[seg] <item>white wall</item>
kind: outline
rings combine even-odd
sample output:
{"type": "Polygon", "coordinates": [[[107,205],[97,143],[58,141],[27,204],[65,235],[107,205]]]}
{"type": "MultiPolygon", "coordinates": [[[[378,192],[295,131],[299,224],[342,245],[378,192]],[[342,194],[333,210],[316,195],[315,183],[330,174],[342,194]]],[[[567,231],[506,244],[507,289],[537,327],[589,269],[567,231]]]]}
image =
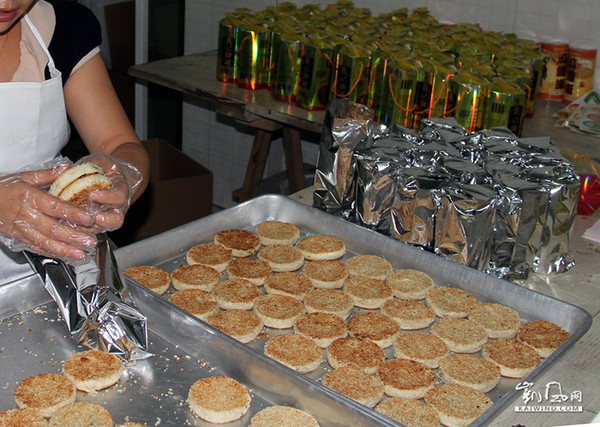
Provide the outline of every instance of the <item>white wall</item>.
{"type": "MultiPolygon", "coordinates": [[[[521,37],[539,40],[562,39],[573,45],[592,47],[598,49],[600,44],[600,0],[353,0],[356,7],[368,7],[376,14],[403,7],[411,9],[418,7],[427,7],[436,18],[442,21],[479,23],[483,29],[504,32],[513,32],[521,37]]],[[[252,141],[252,135],[221,121],[221,117],[203,106],[197,106],[191,101],[184,104],[183,151],[214,172],[214,204],[226,207],[232,206],[231,191],[241,186],[252,141]]],[[[217,49],[218,22],[226,12],[238,7],[245,7],[255,10],[262,10],[265,6],[278,4],[276,0],[186,0],[185,54],[217,49]]],[[[281,141],[276,139],[272,144],[270,157],[265,176],[284,170],[281,141]]],[[[318,146],[312,143],[303,143],[303,149],[306,162],[315,164],[318,146]]],[[[295,0],[296,5],[317,4],[323,6],[333,1],[315,1],[295,0]]],[[[596,63],[596,87],[600,86],[600,64],[596,63]]]]}

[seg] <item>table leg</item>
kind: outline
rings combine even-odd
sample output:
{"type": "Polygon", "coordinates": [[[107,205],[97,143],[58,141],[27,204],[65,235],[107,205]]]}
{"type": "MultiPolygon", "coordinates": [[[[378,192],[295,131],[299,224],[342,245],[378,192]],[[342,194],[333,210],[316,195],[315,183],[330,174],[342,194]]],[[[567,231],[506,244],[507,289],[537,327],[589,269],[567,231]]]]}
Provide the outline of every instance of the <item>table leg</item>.
{"type": "Polygon", "coordinates": [[[244,180],[242,188],[234,192],[234,197],[239,203],[250,199],[258,195],[258,189],[263,175],[268,154],[272,137],[272,133],[262,129],[257,129],[254,139],[251,152],[249,157],[244,180]]]}
{"type": "Polygon", "coordinates": [[[285,155],[290,194],[297,192],[305,187],[304,182],[303,157],[302,153],[300,133],[297,129],[287,126],[282,129],[283,135],[283,140],[285,155]]]}

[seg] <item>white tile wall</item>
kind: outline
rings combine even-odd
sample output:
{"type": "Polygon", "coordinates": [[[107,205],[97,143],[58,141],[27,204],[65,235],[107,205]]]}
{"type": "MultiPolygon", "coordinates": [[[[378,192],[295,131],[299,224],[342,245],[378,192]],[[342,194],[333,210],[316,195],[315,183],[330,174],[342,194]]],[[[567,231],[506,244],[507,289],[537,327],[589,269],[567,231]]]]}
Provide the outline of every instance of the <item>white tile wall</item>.
{"type": "MultiPolygon", "coordinates": [[[[369,7],[376,14],[398,8],[427,7],[436,18],[442,21],[479,23],[486,30],[517,33],[520,37],[539,40],[562,39],[573,45],[592,47],[598,49],[600,44],[600,0],[354,0],[355,7],[369,7]]],[[[252,141],[252,135],[212,111],[210,105],[199,105],[193,100],[188,99],[184,102],[183,151],[214,172],[214,204],[223,207],[233,206],[231,192],[242,184],[246,164],[252,141]]],[[[217,49],[218,22],[226,12],[237,7],[245,7],[255,10],[261,10],[268,5],[276,5],[278,0],[186,0],[185,54],[217,49]]],[[[270,156],[265,175],[270,175],[285,169],[280,138],[272,142],[270,156]]],[[[306,162],[315,164],[318,148],[317,144],[306,142],[302,145],[306,162]]],[[[295,0],[296,5],[313,4],[325,5],[333,1],[295,0]]],[[[600,63],[596,65],[596,86],[600,87],[600,63]]]]}

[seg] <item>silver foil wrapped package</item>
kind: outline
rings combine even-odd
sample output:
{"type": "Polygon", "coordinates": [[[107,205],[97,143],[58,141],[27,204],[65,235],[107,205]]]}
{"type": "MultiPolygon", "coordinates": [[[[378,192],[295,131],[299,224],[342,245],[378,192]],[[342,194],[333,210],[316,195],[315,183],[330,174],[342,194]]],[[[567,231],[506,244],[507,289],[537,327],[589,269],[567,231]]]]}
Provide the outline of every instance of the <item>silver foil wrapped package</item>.
{"type": "Polygon", "coordinates": [[[79,343],[91,349],[95,349],[115,354],[128,364],[151,356],[148,350],[147,318],[137,308],[133,299],[119,273],[110,242],[104,233],[97,236],[99,241],[95,254],[89,262],[83,265],[71,266],[62,261],[27,252],[25,254],[30,264],[40,277],[46,289],[55,301],[72,337],[79,343]]]}
{"type": "Polygon", "coordinates": [[[395,238],[500,277],[511,279],[526,278],[531,271],[546,274],[565,271],[574,264],[568,259],[568,239],[576,213],[579,188],[579,179],[572,164],[562,157],[556,144],[548,137],[518,138],[507,128],[503,127],[469,133],[452,118],[422,119],[420,131],[395,124],[388,126],[372,124],[368,108],[344,100],[333,100],[324,124],[315,180],[314,206],[395,238]],[[359,120],[349,111],[362,111],[359,120]]]}
{"type": "Polygon", "coordinates": [[[484,232],[487,230],[493,230],[496,219],[496,192],[493,187],[484,184],[476,185],[456,182],[445,187],[435,222],[434,252],[480,270],[485,270],[490,263],[493,240],[491,235],[484,232]]]}
{"type": "Polygon", "coordinates": [[[353,155],[357,149],[370,147],[373,131],[372,110],[343,98],[331,103],[327,111],[321,140],[318,164],[316,170],[314,186],[314,204],[322,210],[343,215],[348,215],[352,212],[354,201],[354,186],[355,163],[353,155]]]}
{"type": "Polygon", "coordinates": [[[403,170],[399,176],[399,184],[398,189],[391,212],[391,228],[389,232],[391,236],[408,243],[416,245],[432,252],[435,245],[435,222],[440,208],[442,191],[448,182],[448,177],[440,174],[431,174],[422,169],[416,168],[410,168],[403,170]]]}

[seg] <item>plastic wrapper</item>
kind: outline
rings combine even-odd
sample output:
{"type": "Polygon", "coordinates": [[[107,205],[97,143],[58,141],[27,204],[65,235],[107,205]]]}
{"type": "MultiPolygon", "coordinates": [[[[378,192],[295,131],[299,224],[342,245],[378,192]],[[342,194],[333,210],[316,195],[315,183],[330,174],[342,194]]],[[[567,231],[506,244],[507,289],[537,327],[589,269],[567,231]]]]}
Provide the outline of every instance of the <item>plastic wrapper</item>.
{"type": "Polygon", "coordinates": [[[482,128],[483,120],[483,112],[485,101],[484,87],[488,81],[467,72],[463,72],[459,71],[448,79],[448,93],[446,107],[444,113],[444,117],[454,117],[458,123],[466,129],[469,133],[482,128]]]}
{"type": "Polygon", "coordinates": [[[509,128],[511,132],[518,136],[521,136],[524,117],[525,117],[527,97],[525,91],[519,87],[511,84],[501,78],[497,77],[491,79],[491,82],[486,86],[487,98],[484,109],[484,117],[483,119],[484,127],[489,129],[500,126],[505,126],[509,128]]]}
{"type": "Polygon", "coordinates": [[[218,57],[216,75],[218,81],[236,83],[238,78],[238,57],[237,52],[238,48],[240,28],[243,26],[243,22],[236,18],[227,16],[219,22],[218,45],[218,57]]]}
{"type": "Polygon", "coordinates": [[[394,103],[394,109],[392,115],[392,122],[403,126],[412,127],[414,113],[417,108],[417,90],[420,82],[424,82],[426,78],[426,74],[422,68],[421,63],[413,59],[400,59],[394,61],[394,70],[388,75],[390,93],[394,103]]]}
{"type": "Polygon", "coordinates": [[[457,72],[456,68],[452,65],[446,65],[437,60],[423,59],[420,61],[426,74],[424,79],[418,82],[419,86],[417,90],[416,109],[413,120],[417,125],[425,118],[438,118],[443,116],[447,93],[447,83],[449,78],[457,72]]]}
{"type": "Polygon", "coordinates": [[[303,38],[294,34],[288,33],[276,33],[274,36],[272,49],[276,50],[273,61],[274,73],[271,77],[271,94],[277,100],[290,103],[296,102],[301,65],[301,59],[303,38]]]}
{"type": "Polygon", "coordinates": [[[334,68],[331,79],[331,99],[346,98],[351,101],[366,105],[368,101],[368,92],[369,88],[371,59],[372,54],[367,48],[360,46],[349,45],[341,45],[335,56],[334,63],[334,68]]]}
{"type": "Polygon", "coordinates": [[[309,110],[324,110],[329,102],[330,90],[330,81],[333,65],[332,57],[334,44],[330,42],[316,38],[317,39],[306,39],[302,47],[301,64],[297,97],[297,104],[309,110]]]}
{"type": "MultiPolygon", "coordinates": [[[[100,204],[94,202],[89,204],[87,208],[90,213],[95,214],[99,212],[112,210],[119,211],[124,215],[128,210],[131,205],[133,196],[143,181],[142,173],[134,166],[113,156],[102,153],[93,153],[78,160],[75,164],[80,164],[86,162],[92,162],[97,164],[102,167],[106,176],[110,179],[114,187],[113,190],[120,190],[126,192],[126,198],[122,206],[115,206],[100,204]]],[[[112,231],[112,229],[105,229],[101,231],[112,231]]]]}
{"type": "Polygon", "coordinates": [[[600,136],[600,92],[596,91],[591,91],[574,101],[556,113],[557,120],[554,125],[557,127],[564,127],[575,133],[579,133],[594,136],[600,136]]]}
{"type": "MultiPolygon", "coordinates": [[[[237,34],[239,40],[237,49],[235,53],[237,56],[237,83],[240,88],[252,90],[267,88],[269,83],[271,68],[271,49],[272,33],[267,27],[257,24],[247,23],[240,27],[237,34]]],[[[223,62],[218,63],[222,66],[223,62]]]]}
{"type": "Polygon", "coordinates": [[[469,133],[453,118],[423,120],[419,131],[398,125],[380,126],[372,125],[365,107],[336,99],[331,105],[326,116],[315,180],[314,205],[366,227],[497,276],[512,279],[526,278],[531,272],[546,274],[564,272],[573,265],[568,256],[569,235],[575,218],[579,191],[579,178],[572,163],[562,156],[557,146],[547,137],[519,138],[506,127],[469,133]],[[360,121],[347,111],[364,111],[364,117],[360,121]]]}
{"type": "Polygon", "coordinates": [[[391,123],[394,103],[389,88],[389,74],[393,68],[392,63],[392,52],[388,50],[379,50],[374,52],[371,64],[371,82],[369,86],[368,107],[373,109],[376,119],[380,123],[387,124],[391,123]]]}
{"type": "MultiPolygon", "coordinates": [[[[140,171],[132,165],[112,156],[101,153],[94,153],[81,158],[75,165],[87,162],[91,162],[100,166],[113,185],[112,191],[117,191],[122,193],[124,197],[123,203],[119,206],[103,204],[92,201],[85,208],[91,215],[96,215],[102,212],[113,212],[124,215],[130,207],[133,196],[143,181],[140,171]]],[[[26,250],[33,250],[34,244],[17,235],[16,226],[20,220],[28,226],[27,221],[17,218],[14,222],[10,233],[0,234],[0,242],[13,252],[20,252],[26,250]]],[[[61,167],[71,162],[68,158],[58,157],[42,164],[28,167],[18,172],[36,171],[61,167]]],[[[22,184],[18,174],[12,174],[0,179],[0,185],[9,186],[13,184],[22,184]]],[[[82,259],[64,258],[61,260],[74,265],[89,262],[89,255],[82,259]]],[[[30,205],[26,214],[32,217],[36,215],[42,215],[40,206],[30,205]]],[[[121,224],[116,224],[112,227],[96,224],[96,233],[113,230],[121,224]]],[[[85,250],[88,246],[82,241],[79,246],[85,250]]],[[[68,224],[65,220],[61,219],[64,223],[68,224]]]]}
{"type": "Polygon", "coordinates": [[[578,172],[581,185],[577,213],[584,216],[592,215],[600,206],[600,174],[593,160],[587,155],[580,153],[576,153],[569,149],[564,149],[560,152],[568,159],[574,163],[578,172]]]}
{"type": "Polygon", "coordinates": [[[140,312],[128,290],[125,282],[121,280],[111,246],[105,234],[100,234],[98,246],[93,258],[87,264],[71,266],[61,261],[31,253],[25,252],[26,257],[43,282],[45,287],[56,303],[72,337],[83,346],[115,354],[128,364],[152,356],[148,351],[148,337],[146,317],[140,312]]]}

